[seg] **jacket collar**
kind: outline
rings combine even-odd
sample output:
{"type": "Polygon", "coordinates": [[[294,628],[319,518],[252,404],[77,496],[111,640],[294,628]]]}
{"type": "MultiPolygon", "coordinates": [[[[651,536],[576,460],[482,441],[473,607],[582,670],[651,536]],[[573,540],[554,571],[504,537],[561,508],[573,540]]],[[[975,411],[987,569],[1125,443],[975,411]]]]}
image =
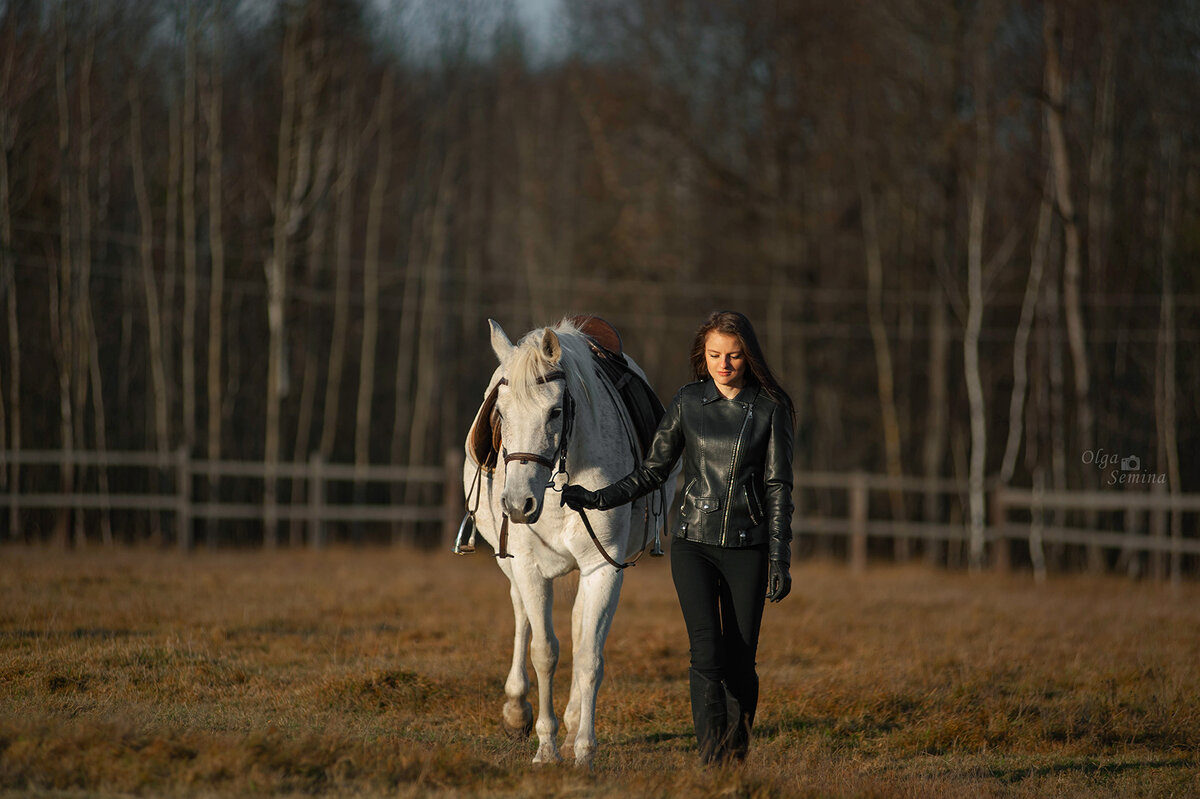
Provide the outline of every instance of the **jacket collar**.
{"type": "MultiPolygon", "coordinates": [[[[731,400],[749,404],[753,404],[757,397],[760,387],[756,381],[748,380],[739,393],[731,400]]],[[[711,379],[704,381],[704,389],[702,397],[702,404],[708,404],[725,398],[717,388],[715,382],[711,379]]]]}

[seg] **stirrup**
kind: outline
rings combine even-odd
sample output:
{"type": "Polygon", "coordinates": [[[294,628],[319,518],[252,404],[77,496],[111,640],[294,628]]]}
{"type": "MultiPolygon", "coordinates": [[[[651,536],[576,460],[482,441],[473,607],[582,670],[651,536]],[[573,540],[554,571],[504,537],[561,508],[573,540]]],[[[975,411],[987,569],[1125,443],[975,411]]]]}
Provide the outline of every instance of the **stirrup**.
{"type": "Polygon", "coordinates": [[[459,528],[452,551],[455,554],[461,555],[475,553],[475,548],[474,543],[476,531],[473,513],[467,512],[464,516],[459,528]]]}

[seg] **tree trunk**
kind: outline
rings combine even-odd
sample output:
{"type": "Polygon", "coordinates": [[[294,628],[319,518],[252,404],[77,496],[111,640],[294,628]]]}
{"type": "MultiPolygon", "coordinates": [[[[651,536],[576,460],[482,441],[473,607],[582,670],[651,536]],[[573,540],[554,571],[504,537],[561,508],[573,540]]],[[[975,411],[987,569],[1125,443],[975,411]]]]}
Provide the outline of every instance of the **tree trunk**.
{"type": "MultiPolygon", "coordinates": [[[[1181,492],[1177,421],[1176,329],[1174,283],[1174,243],[1180,203],[1180,191],[1177,173],[1179,166],[1179,141],[1175,134],[1167,134],[1167,141],[1163,144],[1164,156],[1165,196],[1161,233],[1160,262],[1162,287],[1156,376],[1159,453],[1158,463],[1165,463],[1170,495],[1174,496],[1181,492]]],[[[1182,576],[1182,557],[1176,545],[1171,552],[1170,565],[1170,580],[1178,585],[1182,576]]],[[[1170,513],[1172,543],[1177,545],[1182,536],[1182,512],[1173,509],[1170,513]]]]}
{"type": "Polygon", "coordinates": [[[331,460],[336,438],[343,371],[348,343],[347,333],[350,305],[350,278],[351,244],[353,229],[353,198],[354,178],[357,171],[360,140],[354,126],[357,122],[354,112],[355,104],[352,97],[343,124],[338,173],[335,185],[336,224],[334,266],[335,299],[330,348],[330,358],[327,372],[323,420],[318,450],[325,463],[331,460]]]}
{"type": "MultiPolygon", "coordinates": [[[[901,457],[901,433],[895,399],[895,383],[891,354],[882,307],[883,285],[882,250],[874,195],[860,157],[855,161],[859,195],[862,208],[862,221],[867,271],[867,308],[877,370],[877,388],[880,405],[885,448],[886,467],[889,477],[898,480],[904,475],[901,457]]],[[[902,491],[893,488],[889,492],[893,521],[903,522],[905,517],[902,491]]],[[[895,540],[895,555],[898,560],[906,560],[908,553],[908,540],[898,536],[895,540]]]]}
{"type": "MultiPolygon", "coordinates": [[[[363,274],[363,330],[360,355],[360,369],[355,421],[355,461],[356,471],[363,469],[370,463],[371,415],[376,366],[376,353],[378,333],[380,240],[385,198],[391,169],[392,141],[391,103],[393,91],[392,71],[388,69],[384,72],[375,113],[378,133],[378,148],[374,179],[368,205],[363,274]]],[[[362,486],[361,480],[356,480],[356,491],[362,486]]]]}
{"type": "Polygon", "coordinates": [[[1065,84],[1057,39],[1061,32],[1057,6],[1049,2],[1044,8],[1043,31],[1045,50],[1046,121],[1054,172],[1055,197],[1064,228],[1065,246],[1063,273],[1063,303],[1067,329],[1067,337],[1072,355],[1079,447],[1084,451],[1093,449],[1093,414],[1090,404],[1090,381],[1086,339],[1081,296],[1081,252],[1079,227],[1071,191],[1071,173],[1063,122],[1065,84]]]}
{"type": "MultiPolygon", "coordinates": [[[[1048,260],[1047,265],[1052,271],[1047,276],[1045,301],[1040,304],[1044,317],[1039,324],[1039,344],[1047,359],[1048,387],[1046,421],[1049,440],[1051,464],[1051,491],[1067,489],[1065,374],[1062,341],[1060,275],[1056,274],[1056,260],[1048,260]]],[[[1061,543],[1051,546],[1051,559],[1061,565],[1065,548],[1061,543]]],[[[1053,526],[1062,526],[1066,514],[1057,507],[1051,514],[1053,526]]],[[[1061,242],[1057,235],[1052,235],[1051,252],[1057,255],[1061,250],[1061,242]]]]}
{"type": "Polygon", "coordinates": [[[1024,407],[1028,382],[1028,354],[1029,340],[1041,292],[1042,279],[1048,250],[1052,221],[1051,194],[1052,190],[1051,179],[1052,172],[1047,171],[1039,213],[1037,231],[1031,254],[1031,264],[1014,341],[1013,358],[1013,385],[1009,408],[1009,429],[999,477],[1001,483],[1008,484],[1013,476],[1023,434],[1024,407]]]}
{"type": "Polygon", "coordinates": [[[287,392],[285,381],[285,306],[289,239],[290,183],[293,172],[293,152],[298,86],[299,82],[298,23],[294,20],[288,20],[285,32],[281,60],[281,83],[282,101],[278,135],[276,174],[273,208],[274,215],[272,252],[264,265],[267,288],[267,308],[269,333],[264,454],[265,478],[264,490],[263,545],[272,548],[278,545],[277,512],[277,472],[280,455],[280,419],[282,398],[287,392]]]}
{"type": "MultiPolygon", "coordinates": [[[[220,0],[216,1],[213,13],[213,49],[207,103],[207,140],[209,223],[209,236],[211,255],[211,271],[209,292],[206,391],[207,420],[206,427],[206,455],[209,462],[214,464],[221,459],[222,432],[222,401],[223,301],[225,289],[225,250],[223,221],[222,186],[224,154],[222,141],[223,63],[222,35],[223,23],[220,0]]],[[[214,465],[207,475],[207,495],[210,502],[219,501],[219,480],[214,465]]],[[[217,518],[208,518],[206,529],[206,546],[212,550],[218,543],[219,526],[217,518]]]]}
{"type": "MultiPolygon", "coordinates": [[[[10,142],[16,138],[16,123],[9,111],[5,101],[0,101],[0,279],[5,287],[6,307],[6,327],[8,335],[8,374],[5,383],[8,389],[8,402],[4,422],[6,427],[0,430],[0,435],[6,438],[0,445],[18,457],[22,448],[21,365],[20,333],[15,263],[12,257],[12,215],[9,161],[10,142]],[[4,430],[11,430],[11,434],[6,434],[4,430]]],[[[10,495],[8,532],[10,537],[17,538],[20,534],[20,463],[14,462],[3,469],[3,481],[10,495]]]]}
{"type": "MultiPolygon", "coordinates": [[[[309,447],[313,424],[315,398],[320,371],[317,309],[310,307],[307,312],[311,321],[303,335],[304,347],[304,361],[293,458],[295,462],[312,462],[309,447]]],[[[329,224],[329,214],[326,204],[317,204],[313,217],[312,230],[308,241],[307,280],[312,292],[318,293],[320,277],[324,270],[326,255],[326,241],[329,224]]],[[[328,121],[322,138],[318,157],[321,162],[333,161],[336,145],[336,122],[328,121]]],[[[291,546],[299,546],[303,543],[307,521],[298,517],[291,520],[289,539],[291,546]]],[[[292,503],[297,505],[304,501],[309,487],[307,481],[293,481],[292,503]]],[[[318,172],[331,171],[332,167],[319,167],[318,172]]]]}
{"type": "Polygon", "coordinates": [[[139,215],[139,242],[140,260],[147,314],[147,328],[153,404],[151,410],[153,440],[156,451],[164,456],[169,452],[168,399],[163,359],[162,326],[159,294],[153,266],[154,229],[153,213],[147,188],[141,134],[141,103],[137,83],[132,79],[129,86],[130,122],[130,155],[133,174],[133,184],[139,215]]]}
{"type": "MultiPolygon", "coordinates": [[[[451,141],[444,159],[433,203],[430,230],[430,241],[423,271],[423,283],[416,373],[417,381],[407,462],[409,466],[430,465],[431,460],[426,451],[430,426],[435,421],[439,331],[442,315],[439,311],[441,304],[441,284],[439,273],[443,267],[448,236],[448,216],[455,203],[455,182],[458,170],[459,143],[451,141]]],[[[411,482],[406,484],[405,505],[413,505],[419,500],[419,486],[411,482]]]]}
{"type": "Polygon", "coordinates": [[[196,441],[196,362],[197,255],[196,164],[197,157],[196,84],[197,79],[196,56],[196,16],[194,4],[189,3],[187,11],[182,122],[182,191],[184,287],[181,341],[182,445],[191,453],[196,441]]]}
{"type": "MultiPolygon", "coordinates": [[[[79,348],[77,410],[76,417],[80,422],[78,429],[80,446],[87,447],[84,437],[83,412],[90,389],[92,402],[95,448],[101,457],[96,471],[101,501],[100,520],[102,540],[105,545],[112,546],[111,512],[107,505],[109,489],[107,468],[105,461],[107,450],[107,433],[103,386],[98,341],[91,304],[92,234],[92,153],[93,131],[91,111],[91,72],[94,61],[95,39],[94,27],[89,23],[79,77],[81,138],[79,149],[79,245],[76,249],[79,265],[77,320],[79,348]]],[[[76,513],[76,539],[82,544],[86,535],[84,514],[76,513]]]]}
{"type": "Polygon", "coordinates": [[[964,369],[970,412],[970,458],[968,471],[969,543],[969,568],[974,571],[980,570],[984,562],[986,512],[985,503],[985,481],[987,434],[987,420],[979,360],[979,342],[984,308],[983,285],[983,245],[991,135],[988,111],[988,80],[986,56],[981,48],[977,55],[974,70],[975,156],[968,210],[967,273],[967,317],[964,335],[964,369]]]}
{"type": "MultiPolygon", "coordinates": [[[[66,11],[64,7],[60,9],[58,22],[59,36],[56,63],[56,91],[58,111],[58,134],[60,223],[58,269],[50,278],[50,304],[51,332],[58,364],[58,377],[60,424],[60,445],[63,457],[60,466],[60,482],[63,494],[73,493],[75,481],[74,465],[71,459],[75,449],[75,422],[73,398],[73,369],[76,347],[74,339],[72,231],[73,226],[71,209],[73,205],[69,98],[67,92],[67,66],[66,11]]],[[[58,546],[64,547],[68,544],[70,510],[60,509],[56,518],[54,540],[58,546]]]]}

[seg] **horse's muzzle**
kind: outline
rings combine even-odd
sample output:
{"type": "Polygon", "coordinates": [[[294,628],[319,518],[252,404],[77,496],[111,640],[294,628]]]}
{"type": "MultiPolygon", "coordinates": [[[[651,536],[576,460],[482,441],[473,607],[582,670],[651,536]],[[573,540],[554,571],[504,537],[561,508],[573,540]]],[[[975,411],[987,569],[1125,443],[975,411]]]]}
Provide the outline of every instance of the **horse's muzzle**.
{"type": "Polygon", "coordinates": [[[534,524],[540,516],[542,508],[534,497],[530,496],[525,498],[520,507],[515,507],[505,499],[500,500],[506,513],[512,522],[522,524],[534,524]]]}

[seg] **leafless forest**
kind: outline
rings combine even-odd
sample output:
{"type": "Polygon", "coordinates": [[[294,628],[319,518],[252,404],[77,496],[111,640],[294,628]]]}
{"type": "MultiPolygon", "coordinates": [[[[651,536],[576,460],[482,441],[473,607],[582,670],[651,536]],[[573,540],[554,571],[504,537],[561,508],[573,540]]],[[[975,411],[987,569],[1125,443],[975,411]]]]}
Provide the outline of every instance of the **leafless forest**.
{"type": "MultiPolygon", "coordinates": [[[[884,3],[769,0],[583,0],[564,4],[561,50],[548,57],[530,46],[513,5],[482,0],[421,4],[356,0],[6,0],[0,13],[0,449],[146,450],[248,460],[434,464],[461,441],[493,365],[484,320],[494,316],[513,335],[571,313],[595,313],[613,322],[663,398],[685,379],[691,331],[708,310],[731,306],[749,313],[798,407],[798,468],[946,477],[1052,488],[1142,491],[1154,480],[1176,493],[1197,486],[1200,437],[1200,157],[1200,6],[1193,1],[896,0],[884,3]]],[[[0,477],[5,488],[133,479],[119,471],[33,470],[7,465],[0,477]]],[[[54,518],[18,526],[5,514],[6,535],[35,540],[55,536],[54,518]]],[[[939,515],[896,499],[894,517],[939,515]]],[[[1194,536],[1195,514],[1175,514],[1170,523],[1194,536]]],[[[130,524],[116,533],[131,540],[151,534],[130,524]]],[[[983,505],[972,501],[969,520],[982,524],[983,505]]]]}

